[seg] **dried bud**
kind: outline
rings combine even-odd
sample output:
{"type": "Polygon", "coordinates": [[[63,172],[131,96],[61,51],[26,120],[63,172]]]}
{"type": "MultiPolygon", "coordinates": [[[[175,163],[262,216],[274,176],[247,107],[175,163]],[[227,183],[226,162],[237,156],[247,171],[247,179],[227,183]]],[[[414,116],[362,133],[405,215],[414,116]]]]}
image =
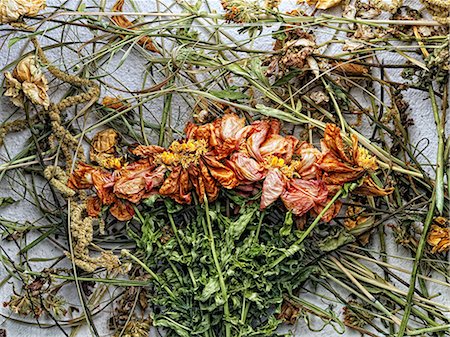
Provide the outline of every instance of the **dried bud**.
{"type": "Polygon", "coordinates": [[[0,0],[0,24],[15,22],[19,20],[23,16],[37,16],[38,12],[46,7],[46,0],[0,0]]]}
{"type": "Polygon", "coordinates": [[[13,104],[20,107],[23,107],[25,98],[28,98],[32,103],[44,106],[47,109],[50,103],[49,97],[47,93],[48,89],[47,80],[43,74],[39,65],[38,64],[35,56],[30,55],[19,62],[12,73],[8,72],[5,73],[6,81],[6,89],[5,96],[10,97],[13,104]]]}

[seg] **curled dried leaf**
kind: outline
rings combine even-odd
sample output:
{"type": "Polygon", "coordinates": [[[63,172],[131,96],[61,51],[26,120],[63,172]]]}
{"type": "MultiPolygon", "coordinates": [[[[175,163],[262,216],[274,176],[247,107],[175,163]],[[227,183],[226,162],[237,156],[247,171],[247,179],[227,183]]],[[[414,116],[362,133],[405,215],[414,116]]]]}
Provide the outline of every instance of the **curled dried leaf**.
{"type": "MultiPolygon", "coordinates": [[[[122,28],[128,28],[133,30],[133,23],[127,18],[123,15],[119,15],[115,16],[112,16],[111,19],[116,25],[122,28]]],[[[149,51],[159,53],[159,51],[155,46],[152,41],[152,39],[148,36],[142,36],[138,41],[137,43],[142,46],[149,51]]],[[[112,9],[113,12],[122,12],[124,3],[124,0],[117,0],[112,9]]]]}

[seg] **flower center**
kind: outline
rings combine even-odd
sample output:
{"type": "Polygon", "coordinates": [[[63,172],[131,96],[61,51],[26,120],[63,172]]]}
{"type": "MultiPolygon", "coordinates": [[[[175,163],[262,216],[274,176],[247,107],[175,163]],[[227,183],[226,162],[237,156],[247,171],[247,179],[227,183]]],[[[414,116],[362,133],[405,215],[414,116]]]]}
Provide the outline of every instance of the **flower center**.
{"type": "Polygon", "coordinates": [[[163,164],[167,166],[176,166],[181,164],[185,168],[191,165],[197,165],[199,160],[201,156],[207,153],[207,144],[205,140],[189,140],[185,142],[174,141],[170,146],[168,151],[165,151],[159,154],[155,158],[155,162],[158,164],[163,164]]]}

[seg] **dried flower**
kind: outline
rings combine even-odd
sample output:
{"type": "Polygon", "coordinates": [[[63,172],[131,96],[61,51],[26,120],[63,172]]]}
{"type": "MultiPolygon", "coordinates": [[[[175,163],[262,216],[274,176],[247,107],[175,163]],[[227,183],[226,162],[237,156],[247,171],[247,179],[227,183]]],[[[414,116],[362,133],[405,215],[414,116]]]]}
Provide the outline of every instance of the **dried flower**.
{"type": "Polygon", "coordinates": [[[21,17],[26,16],[32,17],[37,15],[39,11],[46,7],[46,0],[0,0],[0,24],[10,23],[18,21],[21,17]]]}
{"type": "Polygon", "coordinates": [[[5,73],[6,81],[6,89],[5,96],[10,97],[13,104],[20,107],[24,107],[25,98],[28,98],[32,103],[41,105],[47,109],[50,103],[49,97],[47,93],[48,89],[47,80],[43,74],[35,56],[34,55],[30,55],[19,62],[12,73],[8,72],[5,73]]]}
{"type": "Polygon", "coordinates": [[[300,310],[299,308],[294,306],[293,304],[286,300],[283,300],[281,308],[281,312],[278,315],[278,319],[282,320],[284,322],[291,325],[295,325],[298,319],[300,310]]]}
{"type": "Polygon", "coordinates": [[[118,133],[112,129],[108,129],[99,132],[93,137],[91,145],[90,154],[90,158],[92,162],[96,162],[101,166],[110,169],[119,169],[122,165],[123,159],[117,156],[116,146],[118,145],[119,137],[118,133]]]}
{"type": "Polygon", "coordinates": [[[442,217],[437,217],[431,227],[431,229],[428,235],[427,241],[429,245],[433,247],[432,249],[432,253],[441,253],[446,252],[450,250],[450,221],[442,217]]]}

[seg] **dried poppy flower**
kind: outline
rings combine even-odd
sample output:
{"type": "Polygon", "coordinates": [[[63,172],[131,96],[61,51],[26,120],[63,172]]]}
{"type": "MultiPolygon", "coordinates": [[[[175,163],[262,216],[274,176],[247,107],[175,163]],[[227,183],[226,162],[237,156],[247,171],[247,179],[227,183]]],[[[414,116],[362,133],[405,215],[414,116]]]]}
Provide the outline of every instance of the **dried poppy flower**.
{"type": "Polygon", "coordinates": [[[50,103],[49,97],[47,93],[48,89],[47,81],[40,68],[34,55],[30,55],[19,62],[13,71],[12,74],[8,72],[5,73],[6,81],[6,89],[5,96],[10,97],[13,104],[19,107],[24,107],[25,98],[28,98],[32,103],[44,106],[47,109],[50,103]]]}
{"type": "Polygon", "coordinates": [[[293,179],[287,182],[287,186],[281,197],[282,200],[287,209],[292,211],[292,213],[298,216],[306,214],[309,210],[326,202],[328,194],[327,188],[323,181],[313,180],[307,181],[299,179],[293,179]]]}
{"type": "Polygon", "coordinates": [[[137,203],[141,200],[150,196],[151,194],[156,193],[158,188],[162,185],[166,168],[161,166],[156,167],[149,164],[148,160],[143,159],[121,169],[118,174],[119,176],[114,183],[114,193],[117,197],[128,200],[133,203],[137,203]]]}
{"type": "Polygon", "coordinates": [[[0,0],[0,24],[3,24],[18,21],[21,17],[26,16],[32,17],[37,15],[39,11],[46,7],[46,0],[0,0]]]}
{"type": "Polygon", "coordinates": [[[437,217],[431,227],[431,229],[428,235],[427,241],[429,245],[433,247],[432,249],[432,253],[441,253],[446,252],[450,250],[450,224],[449,220],[442,217],[437,217]]]}
{"type": "Polygon", "coordinates": [[[357,137],[352,135],[352,147],[350,148],[345,145],[341,136],[339,128],[333,124],[327,124],[325,131],[323,140],[321,141],[322,155],[318,162],[319,167],[324,171],[323,178],[326,184],[335,185],[342,185],[345,183],[357,180],[368,170],[377,170],[377,166],[375,157],[371,156],[366,149],[359,147],[357,137]]]}
{"type": "MultiPolygon", "coordinates": [[[[122,28],[126,28],[133,29],[133,23],[129,20],[123,15],[120,15],[116,16],[112,16],[111,19],[116,25],[122,28]]],[[[152,39],[148,36],[144,36],[139,39],[137,43],[142,46],[149,51],[159,53],[158,49],[155,46],[152,41],[152,39]]],[[[124,3],[124,0],[117,0],[112,9],[113,12],[122,12],[124,3]]]]}

